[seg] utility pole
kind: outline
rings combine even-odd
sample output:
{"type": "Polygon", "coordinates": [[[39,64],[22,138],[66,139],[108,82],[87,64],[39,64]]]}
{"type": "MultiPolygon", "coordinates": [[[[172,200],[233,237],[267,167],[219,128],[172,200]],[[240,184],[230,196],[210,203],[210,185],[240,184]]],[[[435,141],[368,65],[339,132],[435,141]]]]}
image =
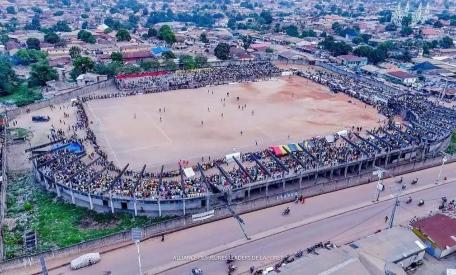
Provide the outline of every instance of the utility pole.
{"type": "Polygon", "coordinates": [[[391,215],[390,219],[389,228],[392,228],[393,226],[395,215],[397,209],[397,205],[398,207],[400,203],[399,201],[399,197],[402,190],[401,186],[399,189],[399,190],[396,195],[395,201],[391,215]]]}
{"type": "Polygon", "coordinates": [[[139,275],[140,275],[144,274],[142,272],[141,258],[139,244],[142,237],[142,232],[140,228],[132,228],[131,231],[132,239],[135,243],[137,250],[138,257],[139,275]]]}
{"type": "Polygon", "coordinates": [[[45,261],[44,256],[40,256],[40,262],[42,270],[41,273],[44,275],[48,275],[48,272],[45,261]]]}
{"type": "Polygon", "coordinates": [[[446,163],[448,159],[447,160],[447,156],[444,152],[442,160],[442,165],[440,167],[438,176],[436,181],[435,184],[439,184],[440,182],[442,172],[444,164],[446,163]]]}
{"type": "Polygon", "coordinates": [[[244,228],[245,223],[241,217],[237,214],[235,212],[228,203],[227,208],[232,215],[237,221],[246,239],[249,240],[251,239],[247,234],[244,228]]]}
{"type": "Polygon", "coordinates": [[[379,200],[380,194],[383,190],[384,192],[384,185],[382,184],[383,180],[383,174],[387,171],[379,167],[374,167],[378,169],[374,171],[373,170],[373,175],[377,175],[378,179],[378,181],[376,187],[377,192],[375,201],[373,202],[378,202],[379,200]]]}

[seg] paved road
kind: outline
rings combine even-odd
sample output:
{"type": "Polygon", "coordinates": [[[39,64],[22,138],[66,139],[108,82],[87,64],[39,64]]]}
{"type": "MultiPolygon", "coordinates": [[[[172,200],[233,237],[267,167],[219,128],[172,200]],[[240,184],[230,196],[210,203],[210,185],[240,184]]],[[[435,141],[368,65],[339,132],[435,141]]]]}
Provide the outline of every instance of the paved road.
{"type": "MultiPolygon", "coordinates": [[[[291,215],[286,217],[280,216],[284,206],[278,206],[242,215],[247,233],[253,238],[250,242],[246,240],[237,223],[233,218],[199,226],[168,235],[164,243],[158,238],[141,242],[141,249],[143,270],[147,275],[162,272],[166,274],[189,274],[192,267],[198,266],[203,268],[207,274],[222,274],[226,267],[226,263],[214,261],[198,261],[187,264],[183,261],[172,260],[175,256],[210,255],[226,255],[279,256],[288,254],[319,241],[330,240],[339,245],[372,233],[378,229],[386,227],[384,217],[390,214],[393,204],[394,195],[398,189],[399,184],[395,183],[396,178],[383,181],[387,189],[381,195],[381,202],[373,203],[376,182],[311,198],[304,205],[291,203],[291,215]]],[[[411,194],[415,201],[409,205],[402,203],[398,210],[397,223],[406,224],[408,220],[414,216],[422,216],[435,209],[441,196],[456,197],[456,163],[445,165],[442,175],[447,176],[449,183],[437,187],[434,183],[440,168],[437,167],[405,175],[404,182],[409,182],[418,176],[419,184],[407,187],[406,192],[418,191],[411,194]],[[415,202],[423,198],[426,202],[424,207],[417,207],[415,202]]],[[[71,271],[68,266],[51,271],[50,274],[104,274],[107,270],[115,274],[138,274],[137,255],[135,246],[129,246],[104,254],[101,262],[91,267],[76,271],[71,271]]],[[[246,271],[250,265],[267,265],[271,260],[263,260],[254,262],[239,262],[239,271],[246,271]]]]}

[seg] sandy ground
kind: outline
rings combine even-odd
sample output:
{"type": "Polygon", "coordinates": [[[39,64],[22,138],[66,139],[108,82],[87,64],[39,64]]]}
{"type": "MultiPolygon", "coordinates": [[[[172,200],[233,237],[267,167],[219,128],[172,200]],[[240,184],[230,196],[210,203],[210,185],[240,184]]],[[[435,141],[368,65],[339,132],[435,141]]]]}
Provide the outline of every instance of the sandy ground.
{"type": "Polygon", "coordinates": [[[50,141],[48,137],[52,125],[56,129],[61,129],[66,132],[67,136],[71,135],[72,131],[68,131],[68,125],[73,125],[76,121],[75,108],[71,106],[71,103],[66,103],[61,105],[56,105],[56,108],[52,109],[48,107],[19,116],[10,122],[10,128],[24,128],[31,132],[31,135],[27,141],[20,143],[13,144],[8,147],[8,168],[11,170],[21,170],[31,168],[31,162],[27,160],[27,155],[24,151],[32,146],[36,146],[50,141]],[[50,120],[47,122],[32,122],[32,116],[36,115],[50,116],[50,120]],[[64,113],[71,115],[68,117],[64,117],[64,113]],[[17,122],[17,126],[12,126],[13,122],[17,122]]]}
{"type": "Polygon", "coordinates": [[[139,169],[143,164],[147,164],[148,170],[156,170],[162,165],[175,168],[179,160],[200,161],[209,157],[215,158],[237,151],[246,152],[265,148],[271,145],[301,141],[314,136],[330,134],[353,126],[372,127],[376,125],[380,117],[374,109],[343,94],[332,94],[326,87],[299,77],[284,77],[260,82],[235,84],[189,90],[180,90],[170,92],[104,100],[90,101],[87,105],[87,111],[99,143],[113,160],[120,166],[130,163],[130,167],[139,169]]]}

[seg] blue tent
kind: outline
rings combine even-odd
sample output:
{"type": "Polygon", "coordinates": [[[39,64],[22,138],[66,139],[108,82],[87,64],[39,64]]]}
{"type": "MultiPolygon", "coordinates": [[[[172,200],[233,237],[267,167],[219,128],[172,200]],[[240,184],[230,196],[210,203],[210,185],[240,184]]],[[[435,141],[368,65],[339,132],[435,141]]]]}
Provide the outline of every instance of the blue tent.
{"type": "Polygon", "coordinates": [[[290,147],[291,152],[297,152],[298,150],[296,144],[288,144],[289,149],[290,147]]]}
{"type": "Polygon", "coordinates": [[[79,154],[83,153],[85,151],[84,147],[80,144],[76,142],[70,142],[72,143],[62,144],[58,144],[54,145],[52,149],[49,151],[54,151],[67,150],[74,153],[79,154]]]}
{"type": "Polygon", "coordinates": [[[155,48],[151,48],[151,52],[154,57],[159,57],[165,52],[171,51],[169,50],[171,49],[164,47],[153,47],[155,48]]]}
{"type": "Polygon", "coordinates": [[[427,61],[421,63],[419,63],[412,67],[412,70],[415,71],[424,71],[431,70],[440,69],[439,67],[427,61]]]}

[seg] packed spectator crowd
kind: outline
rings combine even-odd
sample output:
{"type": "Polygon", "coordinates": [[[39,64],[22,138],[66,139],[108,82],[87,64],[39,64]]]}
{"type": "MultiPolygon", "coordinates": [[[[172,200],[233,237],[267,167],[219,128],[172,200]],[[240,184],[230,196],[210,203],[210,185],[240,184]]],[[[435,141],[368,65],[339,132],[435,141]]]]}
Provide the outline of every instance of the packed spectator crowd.
{"type": "Polygon", "coordinates": [[[131,93],[137,93],[160,92],[177,89],[193,88],[206,87],[204,86],[226,84],[232,82],[239,82],[254,81],[271,78],[279,75],[280,70],[270,62],[247,62],[240,64],[232,64],[225,67],[216,67],[180,72],[172,72],[160,75],[124,75],[116,77],[116,83],[119,89],[123,91],[128,91],[131,93]]]}
{"type": "MultiPolygon", "coordinates": [[[[273,178],[278,179],[308,171],[323,169],[330,167],[343,167],[347,164],[367,159],[371,159],[378,154],[412,148],[447,137],[456,127],[456,111],[433,103],[425,97],[405,94],[399,95],[377,88],[370,88],[345,76],[322,72],[313,73],[299,72],[302,76],[327,85],[335,92],[343,92],[374,106],[388,118],[388,124],[366,131],[360,127],[353,127],[345,132],[323,137],[316,137],[299,143],[296,149],[279,155],[269,148],[262,151],[243,153],[235,163],[224,158],[216,159],[202,163],[201,168],[187,164],[176,170],[160,173],[131,171],[127,169],[123,171],[107,160],[107,155],[97,143],[96,137],[90,128],[91,123],[86,115],[83,102],[89,98],[75,102],[78,118],[74,127],[85,131],[85,137],[68,140],[89,144],[94,150],[86,159],[80,154],[76,154],[63,149],[50,152],[38,157],[36,161],[43,174],[61,184],[79,191],[94,194],[105,194],[110,193],[116,196],[155,200],[188,198],[204,196],[211,187],[222,191],[242,188],[253,182],[259,182],[273,178]],[[199,172],[195,176],[188,178],[182,173],[185,166],[199,172]],[[393,118],[405,112],[407,123],[395,123],[393,118]]],[[[162,83],[166,83],[164,90],[172,88],[181,88],[189,84],[188,80],[203,85],[222,83],[229,81],[244,81],[270,77],[278,73],[278,69],[268,63],[252,63],[243,66],[233,65],[226,68],[215,68],[204,71],[193,72],[186,75],[165,74],[155,78],[124,82],[125,77],[118,84],[121,88],[134,90],[143,89],[154,91],[162,83]]]]}

